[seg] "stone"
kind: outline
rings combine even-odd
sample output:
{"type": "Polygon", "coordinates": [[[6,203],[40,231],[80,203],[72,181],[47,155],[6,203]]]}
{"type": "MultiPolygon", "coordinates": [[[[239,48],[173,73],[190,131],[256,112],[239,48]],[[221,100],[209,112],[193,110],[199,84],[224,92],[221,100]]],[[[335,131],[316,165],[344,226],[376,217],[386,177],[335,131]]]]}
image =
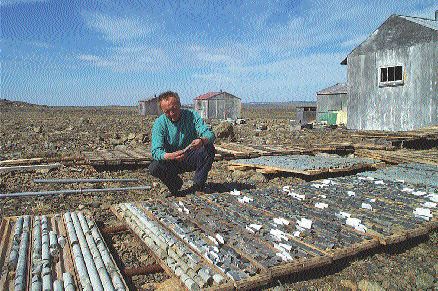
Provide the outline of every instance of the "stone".
{"type": "Polygon", "coordinates": [[[229,122],[222,122],[216,126],[213,130],[215,134],[217,139],[227,139],[231,141],[235,140],[235,137],[233,125],[229,122]]]}
{"type": "Polygon", "coordinates": [[[357,290],[357,285],[353,282],[350,280],[341,280],[340,283],[340,285],[353,291],[357,290]]]}
{"type": "Polygon", "coordinates": [[[136,134],[134,133],[129,133],[127,137],[127,140],[131,141],[129,140],[134,140],[136,138],[136,134]]]}
{"type": "Polygon", "coordinates": [[[266,182],[267,180],[267,178],[261,173],[256,172],[255,174],[254,172],[254,176],[253,174],[250,179],[255,182],[266,182]]]}
{"type": "Polygon", "coordinates": [[[111,138],[109,141],[110,144],[114,146],[118,145],[122,143],[124,143],[120,140],[111,138]]]}
{"type": "Polygon", "coordinates": [[[141,136],[141,142],[144,143],[148,143],[150,140],[149,134],[147,133],[143,133],[141,136]]]}
{"type": "Polygon", "coordinates": [[[360,280],[358,284],[358,289],[362,291],[384,291],[384,290],[378,282],[366,280],[360,280]]]}
{"type": "Polygon", "coordinates": [[[238,180],[245,179],[249,177],[250,175],[250,171],[244,171],[236,170],[232,172],[232,175],[233,179],[238,180]]]}
{"type": "Polygon", "coordinates": [[[425,290],[432,289],[432,288],[434,285],[434,278],[431,274],[424,272],[425,273],[421,273],[416,276],[416,286],[418,290],[425,290]]]}
{"type": "Polygon", "coordinates": [[[99,208],[101,205],[101,203],[96,201],[94,202],[93,202],[89,205],[93,208],[99,208]]]}

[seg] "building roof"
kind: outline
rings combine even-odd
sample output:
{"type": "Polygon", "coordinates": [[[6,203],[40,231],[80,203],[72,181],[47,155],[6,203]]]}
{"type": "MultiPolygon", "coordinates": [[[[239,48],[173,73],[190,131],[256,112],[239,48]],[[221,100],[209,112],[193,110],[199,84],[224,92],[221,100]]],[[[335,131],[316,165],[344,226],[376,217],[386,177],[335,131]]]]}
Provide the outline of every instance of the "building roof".
{"type": "Polygon", "coordinates": [[[223,92],[209,92],[204,94],[203,94],[195,98],[195,100],[204,100],[209,99],[213,97],[222,93],[223,92]]]}
{"type": "Polygon", "coordinates": [[[428,19],[424,18],[414,17],[409,16],[397,15],[400,17],[410,21],[418,24],[438,31],[438,21],[436,20],[428,19]]]}
{"type": "Polygon", "coordinates": [[[225,93],[234,97],[238,99],[240,99],[240,98],[224,91],[220,91],[222,92],[209,92],[199,96],[193,99],[196,100],[207,100],[221,94],[223,94],[225,93]]]}
{"type": "Polygon", "coordinates": [[[421,42],[430,42],[431,39],[436,39],[436,32],[438,29],[438,21],[430,19],[399,15],[392,15],[376,29],[373,33],[369,35],[367,39],[353,49],[341,63],[342,65],[346,65],[348,56],[359,54],[363,54],[369,51],[373,51],[384,48],[389,49],[401,46],[409,46],[417,44],[421,42]]]}
{"type": "Polygon", "coordinates": [[[348,87],[346,83],[338,83],[334,85],[327,88],[323,89],[316,93],[318,95],[323,95],[342,94],[347,94],[347,91],[348,87]]]}

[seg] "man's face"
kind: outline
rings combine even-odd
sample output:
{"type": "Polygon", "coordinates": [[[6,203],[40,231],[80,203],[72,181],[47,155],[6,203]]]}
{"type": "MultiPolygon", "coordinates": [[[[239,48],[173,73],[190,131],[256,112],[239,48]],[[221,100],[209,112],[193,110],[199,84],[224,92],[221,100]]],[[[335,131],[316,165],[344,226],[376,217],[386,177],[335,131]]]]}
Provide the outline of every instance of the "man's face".
{"type": "Polygon", "coordinates": [[[181,115],[180,105],[178,101],[175,97],[170,97],[166,99],[161,101],[160,105],[161,109],[166,116],[173,122],[175,122],[179,120],[181,115]]]}

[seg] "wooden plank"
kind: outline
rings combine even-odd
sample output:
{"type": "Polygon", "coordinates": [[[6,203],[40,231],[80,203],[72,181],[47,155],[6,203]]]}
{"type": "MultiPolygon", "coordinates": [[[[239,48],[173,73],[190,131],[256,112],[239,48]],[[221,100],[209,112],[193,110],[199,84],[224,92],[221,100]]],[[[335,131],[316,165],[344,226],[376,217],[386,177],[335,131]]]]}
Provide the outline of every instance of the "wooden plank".
{"type": "Polygon", "coordinates": [[[249,157],[249,153],[242,152],[240,151],[232,150],[222,146],[223,145],[215,145],[216,152],[217,151],[222,152],[226,154],[230,154],[235,158],[242,158],[249,157]]]}
{"type": "Polygon", "coordinates": [[[14,223],[11,219],[7,218],[2,220],[0,230],[1,230],[0,235],[0,264],[1,268],[0,279],[0,290],[7,290],[6,285],[8,275],[7,262],[9,255],[12,241],[11,239],[12,227],[14,223]]]}
{"type": "Polygon", "coordinates": [[[1,250],[0,266],[2,266],[2,270],[0,278],[0,290],[13,290],[13,284],[12,282],[12,286],[10,281],[12,281],[13,283],[14,278],[10,273],[7,266],[7,262],[11,249],[12,243],[13,229],[13,225],[16,223],[9,218],[4,218],[2,222],[3,229],[5,230],[1,235],[1,240],[0,244],[1,250]]]}
{"type": "Polygon", "coordinates": [[[4,160],[0,161],[0,166],[10,166],[27,165],[32,164],[39,163],[43,161],[43,158],[31,158],[29,159],[22,159],[4,160]]]}
{"type": "Polygon", "coordinates": [[[150,163],[153,159],[150,151],[147,149],[139,147],[135,148],[130,149],[130,153],[131,152],[138,154],[138,155],[144,157],[138,162],[141,164],[146,164],[150,163]]]}
{"type": "Polygon", "coordinates": [[[244,151],[249,153],[251,157],[258,157],[262,155],[268,155],[272,152],[268,151],[253,147],[249,145],[245,145],[240,143],[229,143],[225,144],[227,148],[238,149],[236,150],[243,149],[244,151]]]}
{"type": "Polygon", "coordinates": [[[242,171],[253,169],[253,167],[244,166],[240,165],[230,165],[229,164],[228,169],[233,171],[237,170],[242,171]]]}
{"type": "Polygon", "coordinates": [[[97,150],[96,153],[98,153],[104,160],[106,165],[120,165],[122,160],[111,152],[107,150],[97,150]]]}
{"type": "Polygon", "coordinates": [[[8,167],[0,167],[0,173],[5,173],[17,171],[18,172],[29,171],[48,170],[49,170],[61,167],[61,164],[59,163],[55,163],[55,164],[35,165],[14,166],[8,167]]]}
{"type": "Polygon", "coordinates": [[[125,148],[127,149],[118,149],[118,150],[123,152],[138,161],[142,161],[149,160],[149,157],[146,156],[142,154],[140,154],[135,151],[131,149],[125,148]]]}
{"type": "Polygon", "coordinates": [[[411,162],[416,163],[430,164],[433,165],[438,166],[438,159],[435,159],[436,150],[424,151],[419,152],[410,150],[385,151],[375,150],[374,151],[368,150],[357,150],[356,153],[357,156],[373,158],[376,158],[386,162],[395,164],[411,162]],[[426,156],[429,152],[430,158],[426,156]]]}
{"type": "Polygon", "coordinates": [[[298,174],[309,176],[315,175],[325,172],[322,170],[305,170],[291,169],[276,167],[267,166],[258,164],[248,164],[240,163],[230,162],[230,165],[235,166],[245,166],[251,168],[258,169],[268,172],[266,173],[278,172],[282,172],[298,174]]]}
{"type": "Polygon", "coordinates": [[[122,163],[135,163],[137,159],[129,155],[122,150],[118,149],[114,149],[113,148],[112,153],[120,159],[122,163]]]}
{"type": "Polygon", "coordinates": [[[103,165],[105,164],[105,160],[104,159],[99,153],[95,152],[83,152],[84,157],[86,162],[92,165],[103,165]]]}
{"type": "Polygon", "coordinates": [[[333,260],[337,260],[342,259],[356,255],[366,250],[369,250],[373,248],[377,247],[381,244],[380,243],[379,239],[374,238],[370,240],[366,240],[359,243],[354,244],[350,246],[338,249],[334,250],[336,251],[331,252],[333,260]]]}
{"type": "Polygon", "coordinates": [[[275,278],[293,274],[294,273],[305,271],[311,269],[328,265],[332,263],[332,258],[328,256],[323,256],[321,257],[316,257],[308,259],[301,259],[277,266],[272,267],[270,268],[272,276],[275,278]]]}

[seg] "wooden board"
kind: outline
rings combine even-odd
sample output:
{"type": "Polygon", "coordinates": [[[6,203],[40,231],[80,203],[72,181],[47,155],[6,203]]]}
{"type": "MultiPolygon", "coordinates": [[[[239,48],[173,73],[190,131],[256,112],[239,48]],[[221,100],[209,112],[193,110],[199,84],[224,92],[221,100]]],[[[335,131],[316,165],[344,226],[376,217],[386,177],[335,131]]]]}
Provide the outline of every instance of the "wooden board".
{"type": "Polygon", "coordinates": [[[27,165],[32,164],[39,163],[43,162],[43,158],[31,158],[29,159],[22,159],[4,160],[0,161],[0,165],[1,167],[6,166],[10,166],[27,165]]]}
{"type": "Polygon", "coordinates": [[[97,150],[93,152],[83,152],[86,161],[90,164],[95,166],[110,165],[135,164],[148,164],[152,159],[150,152],[146,149],[140,147],[134,148],[122,148],[121,147],[113,149],[97,150]]]}
{"type": "Polygon", "coordinates": [[[438,166],[438,149],[434,148],[428,150],[411,150],[403,149],[394,151],[372,150],[367,150],[363,149],[359,150],[356,150],[355,154],[360,157],[364,157],[382,160],[382,161],[393,164],[406,163],[420,163],[438,166]]]}
{"type": "Polygon", "coordinates": [[[50,170],[55,169],[61,167],[61,163],[57,163],[53,164],[49,164],[33,165],[13,166],[10,166],[0,167],[0,173],[18,172],[33,171],[46,170],[50,170]]]}
{"type": "Polygon", "coordinates": [[[307,176],[315,176],[323,174],[330,174],[348,173],[356,171],[363,171],[367,170],[380,168],[383,164],[382,163],[364,164],[358,164],[347,167],[341,168],[329,168],[314,170],[305,170],[276,167],[268,166],[260,164],[252,164],[238,163],[231,161],[229,163],[229,170],[242,170],[240,171],[248,170],[255,170],[260,173],[267,174],[273,174],[286,173],[302,175],[307,176]]]}

